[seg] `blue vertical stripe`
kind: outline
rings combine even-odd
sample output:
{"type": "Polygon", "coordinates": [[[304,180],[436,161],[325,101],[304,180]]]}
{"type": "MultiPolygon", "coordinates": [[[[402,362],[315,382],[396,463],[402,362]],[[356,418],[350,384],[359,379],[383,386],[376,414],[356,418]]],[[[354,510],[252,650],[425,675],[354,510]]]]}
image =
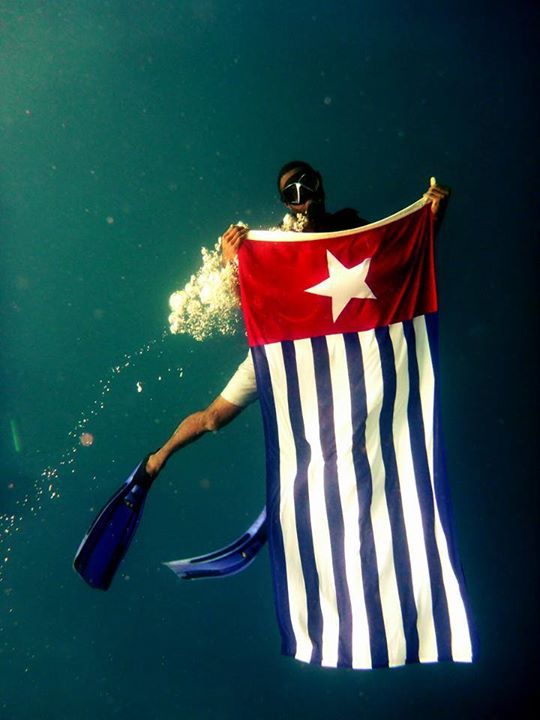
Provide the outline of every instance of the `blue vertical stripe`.
{"type": "Polygon", "coordinates": [[[439,407],[440,407],[439,357],[438,338],[438,314],[434,313],[425,316],[426,325],[434,374],[435,389],[433,425],[434,429],[434,484],[439,514],[444,531],[447,538],[451,562],[455,572],[458,572],[459,562],[452,519],[452,508],[449,485],[445,469],[445,454],[442,433],[439,407]]]}
{"type": "Polygon", "coordinates": [[[334,405],[331,380],[329,354],[325,336],[311,339],[313,352],[318,408],[320,439],[324,462],[324,495],[329,528],[339,627],[338,652],[338,665],[350,667],[352,663],[352,615],[350,595],[347,583],[345,556],[345,538],[343,514],[339,489],[334,419],[334,405]]]}
{"type": "Polygon", "coordinates": [[[421,513],[424,539],[430,579],[432,606],[439,660],[448,660],[452,659],[450,621],[441,563],[435,535],[435,508],[425,441],[425,434],[420,395],[419,372],[416,351],[416,337],[412,321],[403,322],[403,329],[407,344],[409,391],[407,413],[411,447],[417,491],[421,513]]]}
{"type": "Polygon", "coordinates": [[[462,567],[458,552],[453,519],[453,511],[449,486],[446,471],[445,451],[440,416],[440,384],[439,337],[438,312],[425,315],[425,320],[435,381],[433,430],[434,438],[434,452],[433,465],[435,496],[440,519],[447,540],[450,560],[459,585],[461,597],[464,604],[472,644],[474,661],[478,651],[478,636],[474,622],[462,567]]]}
{"type": "Polygon", "coordinates": [[[308,487],[308,469],[311,459],[311,448],[306,438],[301,406],[295,348],[293,341],[284,341],[282,345],[285,370],[287,382],[287,393],[292,432],[296,450],[297,470],[294,487],[295,516],[299,547],[306,593],[308,616],[308,631],[313,647],[311,662],[319,664],[322,662],[322,636],[323,620],[319,595],[319,579],[316,567],[310,513],[310,507],[308,487]]]}
{"type": "Polygon", "coordinates": [[[418,662],[419,642],[417,626],[417,613],[412,582],[412,575],[399,481],[399,477],[393,440],[393,417],[396,392],[396,381],[395,358],[388,327],[382,327],[375,330],[379,350],[383,381],[383,400],[380,415],[380,433],[382,454],[385,471],[385,492],[392,534],[394,559],[406,644],[406,662],[418,662]]]}
{"type": "Polygon", "coordinates": [[[368,620],[370,649],[373,667],[387,667],[389,662],[386,635],[381,601],[378,568],[371,516],[372,488],[372,476],[367,456],[365,434],[367,411],[365,381],[362,353],[358,333],[349,333],[344,335],[351,397],[352,450],[359,505],[360,560],[367,618],[368,620]]]}
{"type": "Polygon", "coordinates": [[[276,411],[269,368],[265,350],[262,345],[251,349],[254,364],[265,435],[267,490],[267,523],[269,550],[271,562],[276,613],[281,632],[283,653],[294,655],[296,651],[296,639],[291,622],[284,545],[279,519],[280,503],[280,483],[279,440],[276,411]]]}

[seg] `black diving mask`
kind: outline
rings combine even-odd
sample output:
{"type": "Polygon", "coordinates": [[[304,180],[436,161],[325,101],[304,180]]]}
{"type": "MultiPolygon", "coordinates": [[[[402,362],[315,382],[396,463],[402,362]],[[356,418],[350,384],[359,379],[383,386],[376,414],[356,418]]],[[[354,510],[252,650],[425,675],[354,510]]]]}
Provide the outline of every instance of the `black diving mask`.
{"type": "Polygon", "coordinates": [[[302,205],[311,199],[313,199],[320,194],[320,181],[317,175],[311,172],[300,171],[292,177],[290,182],[282,189],[280,193],[282,201],[288,205],[302,205]]]}

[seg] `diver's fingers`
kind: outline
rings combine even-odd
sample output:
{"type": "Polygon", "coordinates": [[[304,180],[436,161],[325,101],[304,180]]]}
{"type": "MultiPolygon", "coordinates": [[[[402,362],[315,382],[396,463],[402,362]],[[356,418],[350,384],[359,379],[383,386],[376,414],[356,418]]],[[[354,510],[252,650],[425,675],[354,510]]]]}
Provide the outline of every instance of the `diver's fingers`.
{"type": "Polygon", "coordinates": [[[438,188],[432,187],[426,192],[426,196],[431,199],[441,199],[447,196],[449,194],[443,190],[442,190],[438,188]]]}
{"type": "Polygon", "coordinates": [[[246,233],[236,233],[228,239],[228,243],[232,248],[237,249],[242,243],[245,237],[246,233]]]}
{"type": "Polygon", "coordinates": [[[235,226],[231,225],[227,228],[227,229],[222,235],[222,240],[226,242],[231,240],[235,230],[235,226]]]}
{"type": "Polygon", "coordinates": [[[248,231],[248,228],[241,226],[242,227],[238,226],[236,228],[235,227],[236,231],[234,238],[234,242],[238,244],[241,244],[247,235],[248,231]]]}
{"type": "Polygon", "coordinates": [[[437,215],[441,206],[445,204],[450,194],[450,188],[444,186],[437,183],[435,177],[430,177],[430,185],[428,189],[424,194],[424,196],[431,204],[431,210],[434,215],[437,215]]]}
{"type": "Polygon", "coordinates": [[[438,201],[436,202],[444,201],[448,198],[450,194],[450,190],[441,186],[432,186],[424,193],[424,197],[433,202],[438,201]]]}
{"type": "Polygon", "coordinates": [[[225,242],[233,242],[240,238],[244,238],[248,231],[248,228],[242,226],[232,225],[224,232],[222,237],[225,242]]]}

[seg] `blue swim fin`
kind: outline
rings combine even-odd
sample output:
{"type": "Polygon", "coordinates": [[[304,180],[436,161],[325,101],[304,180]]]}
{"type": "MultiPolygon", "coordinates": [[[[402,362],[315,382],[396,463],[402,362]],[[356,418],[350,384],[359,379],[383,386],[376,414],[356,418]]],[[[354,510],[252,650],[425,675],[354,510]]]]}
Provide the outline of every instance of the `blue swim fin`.
{"type": "Polygon", "coordinates": [[[147,456],[140,463],[101,511],[88,530],[79,547],[74,560],[74,568],[91,587],[104,590],[108,589],[119,565],[127,551],[140,521],[146,497],[153,481],[146,471],[147,456]]]}
{"type": "Polygon", "coordinates": [[[163,563],[168,567],[179,577],[183,579],[194,579],[229,576],[244,570],[254,559],[265,543],[267,538],[266,511],[266,506],[256,520],[242,536],[229,545],[216,551],[201,556],[163,563]]]}

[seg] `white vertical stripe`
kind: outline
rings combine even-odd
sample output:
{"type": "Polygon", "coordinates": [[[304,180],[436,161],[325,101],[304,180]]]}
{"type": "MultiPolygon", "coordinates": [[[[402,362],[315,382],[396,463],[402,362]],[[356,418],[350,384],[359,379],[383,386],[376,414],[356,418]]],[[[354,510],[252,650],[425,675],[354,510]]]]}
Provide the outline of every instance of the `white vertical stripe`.
{"type": "Polygon", "coordinates": [[[382,457],[379,421],[383,398],[383,383],[379,349],[374,330],[359,332],[364,368],[367,416],[366,423],[366,451],[371,471],[373,492],[371,514],[377,559],[382,609],[388,648],[389,666],[403,665],[406,658],[406,647],[396,575],[393,556],[393,541],[385,493],[385,470],[382,457]]]}
{"type": "Polygon", "coordinates": [[[301,403],[306,439],[311,449],[311,458],[308,469],[308,481],[311,527],[315,560],[319,581],[319,596],[323,620],[322,639],[322,666],[336,666],[338,661],[339,621],[332,559],[330,535],[324,490],[324,461],[320,438],[320,428],[319,424],[317,394],[312,346],[310,340],[297,340],[295,344],[297,366],[302,369],[298,373],[301,403]]]}
{"type": "MultiPolygon", "coordinates": [[[[352,610],[352,664],[354,668],[370,668],[372,664],[370,648],[369,629],[364,594],[360,554],[359,515],[359,503],[353,455],[353,430],[351,422],[351,392],[345,346],[343,335],[327,336],[327,341],[330,358],[330,365],[333,401],[338,480],[344,524],[344,544],[346,575],[352,610]]],[[[359,374],[363,370],[358,368],[359,374]]]]}
{"type": "Polygon", "coordinates": [[[453,659],[457,661],[472,661],[472,646],[466,613],[458,582],[451,564],[448,547],[448,542],[443,529],[439,514],[435,492],[433,467],[434,461],[434,412],[435,382],[433,364],[431,357],[426,325],[424,315],[414,319],[413,323],[416,337],[416,349],[420,378],[420,392],[426,445],[432,490],[435,500],[435,535],[440,558],[450,620],[452,653],[453,659]]]}
{"type": "Polygon", "coordinates": [[[296,452],[290,419],[287,394],[287,385],[281,343],[266,345],[266,354],[268,362],[276,411],[280,456],[279,462],[280,492],[280,520],[283,539],[291,622],[297,643],[296,659],[310,662],[312,652],[312,644],[308,634],[307,613],[307,602],[296,528],[294,493],[294,482],[297,470],[296,452]]]}
{"type": "Polygon", "coordinates": [[[406,539],[411,567],[413,590],[417,613],[417,625],[419,641],[419,658],[421,662],[432,662],[437,660],[438,656],[435,626],[434,622],[429,568],[424,534],[420,501],[418,496],[411,444],[407,410],[409,397],[409,375],[407,345],[402,323],[389,325],[389,334],[393,345],[396,374],[396,396],[393,417],[393,438],[406,534],[406,539]]]}

